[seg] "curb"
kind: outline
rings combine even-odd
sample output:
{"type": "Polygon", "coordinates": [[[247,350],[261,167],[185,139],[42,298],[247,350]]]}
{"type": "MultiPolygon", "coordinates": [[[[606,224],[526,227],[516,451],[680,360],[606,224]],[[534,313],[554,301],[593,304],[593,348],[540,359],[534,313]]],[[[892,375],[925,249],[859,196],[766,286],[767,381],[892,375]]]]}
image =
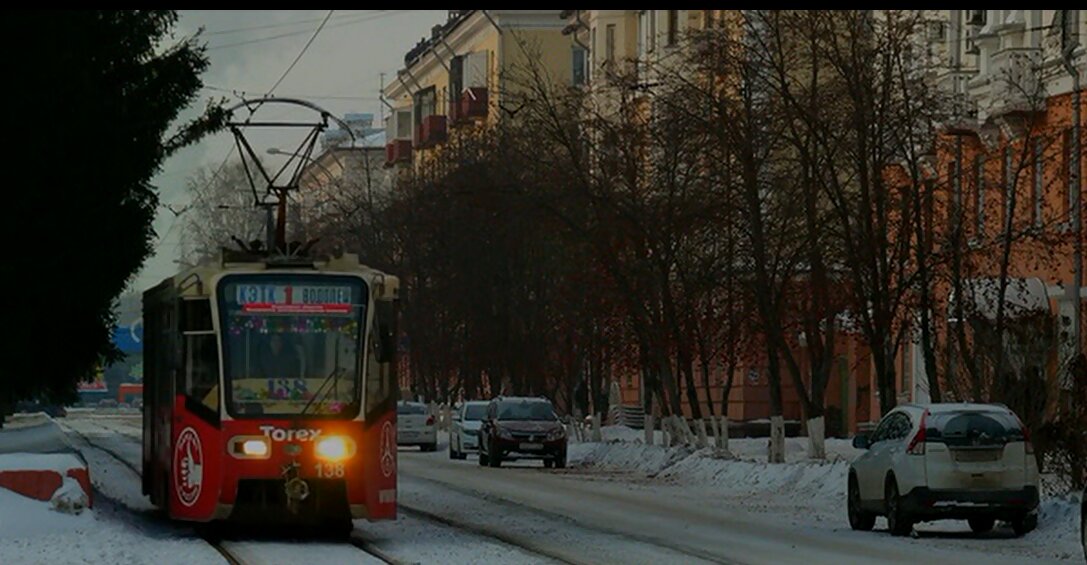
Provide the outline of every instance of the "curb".
{"type": "MultiPolygon", "coordinates": [[[[8,489],[28,497],[43,501],[50,501],[57,490],[63,483],[63,476],[56,470],[37,470],[6,470],[0,471],[0,487],[8,489]]],[[[89,470],[85,467],[73,467],[67,469],[64,476],[73,478],[79,483],[87,497],[88,507],[93,507],[93,496],[89,478],[89,470]]]]}
{"type": "Polygon", "coordinates": [[[64,484],[66,478],[74,479],[80,486],[86,496],[87,507],[93,507],[93,490],[91,485],[88,465],[81,452],[72,444],[58,424],[53,418],[46,416],[48,424],[56,427],[64,444],[57,449],[46,453],[33,452],[33,446],[26,450],[7,452],[0,452],[0,488],[6,488],[27,497],[43,501],[51,501],[54,495],[64,484]]]}

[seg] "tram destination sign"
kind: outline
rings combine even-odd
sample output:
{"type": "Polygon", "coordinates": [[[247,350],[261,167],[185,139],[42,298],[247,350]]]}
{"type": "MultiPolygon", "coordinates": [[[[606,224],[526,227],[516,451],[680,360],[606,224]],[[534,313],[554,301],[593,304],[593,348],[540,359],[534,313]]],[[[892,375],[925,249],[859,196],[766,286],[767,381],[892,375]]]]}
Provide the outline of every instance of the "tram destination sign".
{"type": "Polygon", "coordinates": [[[329,286],[241,284],[236,287],[236,301],[245,312],[260,313],[322,313],[347,314],[351,312],[352,304],[352,288],[348,286],[329,286]]]}

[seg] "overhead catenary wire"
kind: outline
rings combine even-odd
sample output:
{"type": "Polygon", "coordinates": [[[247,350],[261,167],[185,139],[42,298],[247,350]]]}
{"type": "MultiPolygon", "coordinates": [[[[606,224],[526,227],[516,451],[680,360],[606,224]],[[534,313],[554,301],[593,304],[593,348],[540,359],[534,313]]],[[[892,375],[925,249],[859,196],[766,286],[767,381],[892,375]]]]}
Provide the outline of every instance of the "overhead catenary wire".
{"type": "MultiPolygon", "coordinates": [[[[258,38],[230,43],[207,46],[208,51],[254,44],[303,34],[307,31],[294,31],[258,38]]],[[[336,28],[380,19],[407,12],[409,10],[391,10],[385,12],[360,16],[356,19],[351,21],[338,22],[328,26],[328,28],[336,28]]]]}
{"type": "Polygon", "coordinates": [[[320,33],[324,28],[334,12],[334,10],[329,10],[324,19],[320,24],[292,62],[272,87],[271,87],[265,96],[271,96],[274,91],[284,80],[298,63],[320,33]]]}
{"type": "MultiPolygon", "coordinates": [[[[288,98],[309,99],[346,100],[373,101],[379,101],[380,97],[351,96],[347,95],[307,94],[282,94],[281,96],[288,98]]],[[[234,88],[233,89],[219,86],[209,85],[204,85],[203,89],[213,91],[240,95],[244,96],[256,94],[256,91],[234,88]]]]}
{"type": "MultiPolygon", "coordinates": [[[[321,21],[322,18],[318,17],[277,23],[243,27],[206,32],[202,35],[209,36],[214,36],[251,31],[288,27],[317,22],[321,21]]],[[[333,20],[358,17],[364,15],[371,15],[375,13],[385,12],[385,10],[365,10],[366,14],[350,13],[337,15],[333,20]]],[[[305,33],[303,31],[298,33],[305,33]]]]}

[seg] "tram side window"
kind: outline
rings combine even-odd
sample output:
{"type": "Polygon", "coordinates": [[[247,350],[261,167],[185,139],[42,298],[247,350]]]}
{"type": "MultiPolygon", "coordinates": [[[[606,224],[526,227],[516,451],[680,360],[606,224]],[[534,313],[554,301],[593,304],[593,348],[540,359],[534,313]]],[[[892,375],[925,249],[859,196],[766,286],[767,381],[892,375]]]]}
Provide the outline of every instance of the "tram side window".
{"type": "Polygon", "coordinates": [[[184,394],[206,407],[212,415],[218,411],[218,395],[219,367],[217,343],[213,327],[209,300],[184,300],[181,322],[184,336],[183,369],[179,375],[183,380],[178,387],[184,394]]]}
{"type": "Polygon", "coordinates": [[[185,335],[185,381],[183,390],[185,394],[200,402],[212,410],[218,411],[218,363],[216,343],[214,334],[206,335],[185,335]]]}
{"type": "Polygon", "coordinates": [[[370,418],[374,412],[395,401],[395,350],[395,342],[393,338],[396,334],[396,311],[393,303],[382,301],[375,304],[373,323],[367,339],[370,346],[367,357],[365,413],[370,418]]]}

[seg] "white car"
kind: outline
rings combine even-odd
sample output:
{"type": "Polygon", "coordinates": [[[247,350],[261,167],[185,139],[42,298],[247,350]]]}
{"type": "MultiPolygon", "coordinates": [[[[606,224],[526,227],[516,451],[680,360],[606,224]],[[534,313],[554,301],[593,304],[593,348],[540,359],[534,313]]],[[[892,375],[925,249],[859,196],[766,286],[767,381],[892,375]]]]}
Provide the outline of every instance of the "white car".
{"type": "Polygon", "coordinates": [[[1085,559],[1087,559],[1087,488],[1085,488],[1081,496],[1081,542],[1083,549],[1085,559]]]}
{"type": "Polygon", "coordinates": [[[997,519],[1009,522],[1018,536],[1036,528],[1039,497],[1039,475],[1028,430],[1014,413],[1002,404],[910,404],[897,407],[885,416],[871,436],[858,435],[853,441],[854,447],[868,450],[851,464],[848,479],[848,514],[851,527],[856,530],[872,530],[876,515],[886,516],[890,533],[899,536],[908,535],[916,522],[946,519],[966,519],[974,532],[981,533],[992,529],[997,519]]]}
{"type": "Polygon", "coordinates": [[[427,405],[422,403],[400,401],[397,406],[397,446],[419,446],[421,451],[435,451],[437,447],[437,433],[434,416],[429,414],[427,405]]]}
{"type": "Polygon", "coordinates": [[[449,453],[450,459],[465,459],[468,452],[479,452],[479,433],[488,403],[487,401],[470,401],[462,403],[453,415],[449,439],[449,453]]]}

